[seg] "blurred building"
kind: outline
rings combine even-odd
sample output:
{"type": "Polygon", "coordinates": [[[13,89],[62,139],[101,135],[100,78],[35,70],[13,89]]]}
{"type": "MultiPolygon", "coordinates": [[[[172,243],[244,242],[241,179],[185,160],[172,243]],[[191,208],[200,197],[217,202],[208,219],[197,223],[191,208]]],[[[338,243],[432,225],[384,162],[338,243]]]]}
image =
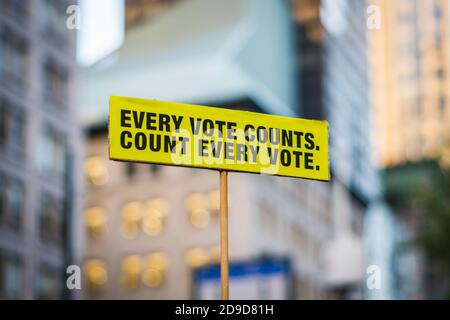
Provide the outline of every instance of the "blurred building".
{"type": "MultiPolygon", "coordinates": [[[[192,298],[192,268],[216,262],[219,254],[218,193],[218,173],[213,171],[113,162],[108,160],[106,123],[109,95],[135,96],[251,110],[285,115],[327,119],[330,123],[332,183],[248,174],[230,174],[230,258],[234,261],[265,257],[287,257],[294,271],[293,290],[287,298],[362,298],[365,283],[362,226],[365,213],[379,194],[378,175],[371,162],[370,135],[370,114],[368,98],[365,28],[365,1],[295,1],[291,2],[246,0],[220,1],[191,0],[171,3],[149,18],[138,19],[139,23],[129,26],[124,46],[84,72],[82,91],[83,118],[88,130],[88,146],[85,170],[89,183],[85,215],[86,238],[85,271],[88,297],[107,298],[192,298]],[[337,33],[323,25],[330,19],[340,25],[337,33]]],[[[129,1],[133,6],[145,2],[129,1]]]]}
{"type": "Polygon", "coordinates": [[[65,290],[66,266],[74,263],[80,254],[77,233],[81,177],[74,174],[79,170],[81,132],[76,122],[74,98],[75,33],[66,28],[66,11],[67,1],[23,1],[1,0],[0,5],[0,298],[58,298],[69,297],[69,293],[65,290]]]}
{"type": "Polygon", "coordinates": [[[299,0],[293,1],[295,18],[298,22],[299,59],[301,73],[302,107],[304,117],[327,119],[330,123],[330,156],[333,179],[332,194],[333,240],[326,249],[329,291],[339,298],[363,297],[361,291],[365,292],[365,278],[366,266],[377,261],[369,254],[371,243],[365,245],[362,225],[368,213],[373,212],[373,208],[382,204],[379,173],[373,164],[373,146],[371,142],[371,131],[373,120],[373,113],[369,98],[367,48],[365,21],[368,3],[364,1],[328,1],[299,0]]]}
{"type": "Polygon", "coordinates": [[[444,161],[448,161],[448,146],[450,139],[450,85],[449,81],[450,63],[449,41],[450,37],[449,10],[449,2],[445,0],[421,0],[401,1],[373,0],[370,2],[380,10],[380,28],[368,30],[371,92],[371,100],[375,108],[376,120],[374,124],[373,139],[376,146],[378,164],[384,167],[390,167],[384,173],[386,196],[394,210],[393,226],[397,247],[408,247],[403,250],[395,247],[393,253],[394,289],[396,297],[404,299],[421,299],[434,296],[438,292],[443,291],[436,284],[436,280],[431,280],[429,263],[418,249],[410,245],[421,225],[418,215],[420,211],[413,199],[406,205],[391,200],[400,198],[404,201],[415,193],[406,195],[406,191],[419,184],[423,169],[423,160],[440,158],[444,161]]]}
{"type": "Polygon", "coordinates": [[[371,1],[381,9],[381,29],[369,30],[372,92],[372,99],[375,107],[377,122],[373,137],[379,151],[378,162],[383,166],[390,166],[403,163],[438,157],[444,145],[450,138],[450,92],[449,88],[450,54],[449,47],[450,31],[449,2],[445,0],[416,0],[406,1],[375,0],[371,1]]]}

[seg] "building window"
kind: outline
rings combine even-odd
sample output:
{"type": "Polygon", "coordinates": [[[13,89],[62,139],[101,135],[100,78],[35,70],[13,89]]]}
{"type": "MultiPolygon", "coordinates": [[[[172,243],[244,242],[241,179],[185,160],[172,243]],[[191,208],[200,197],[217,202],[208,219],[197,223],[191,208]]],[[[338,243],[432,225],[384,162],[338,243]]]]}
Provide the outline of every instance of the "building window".
{"type": "Polygon", "coordinates": [[[441,113],[444,113],[445,111],[446,104],[446,100],[445,96],[440,96],[439,99],[439,108],[441,113]]]}
{"type": "Polygon", "coordinates": [[[18,229],[21,225],[24,212],[24,207],[25,195],[23,183],[16,179],[7,176],[0,172],[0,224],[4,225],[8,225],[14,228],[18,229]]]}
{"type": "Polygon", "coordinates": [[[128,289],[137,289],[140,285],[141,279],[145,286],[152,288],[158,288],[163,284],[169,265],[168,256],[162,252],[153,252],[144,259],[138,255],[129,255],[122,260],[121,269],[121,285],[128,289]]]}
{"type": "Polygon", "coordinates": [[[38,162],[39,168],[42,174],[55,179],[62,180],[64,176],[65,172],[66,143],[64,135],[58,133],[57,131],[50,128],[45,128],[43,134],[41,137],[40,142],[38,148],[38,162]]]}
{"type": "Polygon", "coordinates": [[[152,199],[148,201],[143,215],[142,224],[142,228],[145,233],[152,236],[158,235],[162,232],[165,222],[166,217],[168,214],[169,209],[169,205],[167,201],[161,197],[156,199],[152,199]]]}
{"type": "Polygon", "coordinates": [[[212,263],[219,263],[220,261],[220,246],[218,245],[217,245],[210,247],[208,250],[209,262],[212,263]]]}
{"type": "Polygon", "coordinates": [[[139,233],[142,216],[143,208],[141,203],[137,202],[128,202],[122,209],[122,220],[120,229],[121,233],[125,238],[130,239],[135,238],[139,233]]]}
{"type": "Polygon", "coordinates": [[[4,99],[0,101],[0,148],[1,152],[14,160],[22,158],[24,154],[25,144],[25,128],[23,111],[16,106],[12,106],[8,101],[4,99]]]}
{"type": "Polygon", "coordinates": [[[209,209],[211,213],[211,215],[216,217],[219,216],[220,212],[220,191],[218,190],[214,190],[216,191],[213,191],[208,194],[209,202],[209,209]]]}
{"type": "Polygon", "coordinates": [[[131,255],[124,258],[121,264],[121,284],[128,289],[137,289],[139,285],[140,281],[140,276],[142,269],[142,260],[140,256],[136,255],[131,255]]]}
{"type": "Polygon", "coordinates": [[[125,165],[126,169],[126,173],[127,177],[131,179],[135,174],[136,172],[136,164],[132,163],[126,163],[125,165]]]}
{"type": "Polygon", "coordinates": [[[28,9],[28,0],[23,0],[19,1],[15,0],[0,0],[0,8],[2,8],[2,11],[15,18],[18,18],[23,19],[26,17],[28,9]]]}
{"type": "Polygon", "coordinates": [[[106,226],[107,218],[105,210],[99,207],[94,207],[86,210],[85,215],[85,223],[87,231],[89,237],[93,239],[98,238],[105,232],[106,226]]]}
{"type": "Polygon", "coordinates": [[[148,235],[153,236],[159,235],[163,231],[167,214],[168,216],[169,204],[164,198],[156,198],[148,200],[146,204],[136,201],[130,202],[123,206],[122,211],[121,234],[126,238],[131,239],[136,237],[139,233],[141,229],[148,235]]]}
{"type": "Polygon", "coordinates": [[[85,262],[84,267],[84,272],[88,289],[94,293],[98,293],[106,285],[108,277],[106,265],[102,260],[98,259],[90,259],[85,262]]]}
{"type": "Polygon", "coordinates": [[[436,75],[437,79],[442,80],[443,80],[445,76],[445,72],[443,68],[438,68],[436,71],[436,75]]]}
{"type": "Polygon", "coordinates": [[[144,268],[142,275],[142,280],[144,284],[148,287],[152,288],[156,288],[161,287],[166,277],[167,271],[169,266],[169,262],[168,258],[166,254],[162,252],[154,252],[149,254],[146,260],[144,268]]]}
{"type": "Polygon", "coordinates": [[[62,199],[54,196],[44,191],[41,196],[41,202],[39,216],[39,227],[41,239],[52,242],[57,243],[61,243],[62,239],[63,227],[63,203],[62,199]]]}
{"type": "Polygon", "coordinates": [[[23,94],[26,76],[26,62],[27,48],[25,40],[17,36],[9,28],[2,28],[0,31],[0,83],[4,86],[11,89],[17,93],[23,94]]]}
{"type": "Polygon", "coordinates": [[[0,255],[0,298],[7,299],[18,299],[22,297],[23,293],[23,269],[19,259],[5,255],[0,255]]]}
{"type": "Polygon", "coordinates": [[[161,170],[162,167],[159,165],[154,164],[150,164],[149,166],[151,174],[155,176],[158,175],[161,170]]]}
{"type": "Polygon", "coordinates": [[[62,277],[60,272],[57,270],[53,270],[50,268],[45,267],[41,267],[36,278],[36,295],[38,299],[53,300],[61,298],[62,291],[61,284],[62,277]]]}
{"type": "Polygon", "coordinates": [[[67,1],[55,0],[44,0],[44,8],[42,16],[43,32],[46,36],[48,38],[58,45],[65,47],[67,44],[68,30],[66,27],[66,21],[67,17],[66,15],[67,1]]]}
{"type": "Polygon", "coordinates": [[[44,92],[46,101],[52,105],[58,107],[63,107],[67,106],[68,94],[68,74],[66,70],[50,59],[44,66],[44,92]]]}
{"type": "Polygon", "coordinates": [[[217,217],[219,213],[220,205],[220,195],[218,190],[207,193],[195,193],[188,196],[185,203],[189,218],[192,225],[198,228],[203,228],[209,225],[212,216],[217,217]]]}
{"type": "Polygon", "coordinates": [[[109,178],[108,171],[106,165],[106,161],[104,158],[97,156],[92,156],[86,160],[85,167],[85,172],[88,179],[93,185],[101,186],[106,184],[109,178]]]}
{"type": "Polygon", "coordinates": [[[205,249],[199,248],[193,248],[186,253],[185,258],[186,265],[191,268],[197,268],[203,266],[208,263],[209,258],[208,253],[205,249]]]}

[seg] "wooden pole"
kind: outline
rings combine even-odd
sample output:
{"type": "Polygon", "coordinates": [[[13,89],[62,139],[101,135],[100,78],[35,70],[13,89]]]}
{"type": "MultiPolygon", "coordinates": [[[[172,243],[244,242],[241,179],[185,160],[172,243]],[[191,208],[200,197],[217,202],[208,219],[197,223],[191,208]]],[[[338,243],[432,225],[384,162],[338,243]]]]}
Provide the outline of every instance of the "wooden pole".
{"type": "Polygon", "coordinates": [[[228,247],[228,190],[227,175],[227,171],[221,169],[220,174],[220,242],[221,264],[221,300],[228,300],[229,296],[229,270],[228,247]]]}

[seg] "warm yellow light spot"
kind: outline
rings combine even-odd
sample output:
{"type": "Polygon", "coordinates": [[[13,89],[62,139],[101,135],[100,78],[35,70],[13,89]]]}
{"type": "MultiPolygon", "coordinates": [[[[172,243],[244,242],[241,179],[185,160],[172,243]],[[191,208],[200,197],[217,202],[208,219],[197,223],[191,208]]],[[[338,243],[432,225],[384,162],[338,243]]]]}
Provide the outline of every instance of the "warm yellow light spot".
{"type": "Polygon", "coordinates": [[[87,283],[90,288],[97,289],[105,285],[107,278],[107,272],[105,264],[100,260],[96,259],[92,259],[85,262],[84,267],[87,283]]]}
{"type": "Polygon", "coordinates": [[[186,206],[189,212],[190,211],[191,211],[198,208],[204,208],[206,207],[206,203],[204,195],[201,193],[192,193],[186,200],[186,206]]]}
{"type": "Polygon", "coordinates": [[[148,268],[143,272],[142,276],[142,280],[145,285],[151,288],[155,288],[160,287],[164,279],[163,272],[159,270],[148,268]]]}
{"type": "Polygon", "coordinates": [[[137,202],[129,202],[123,207],[122,212],[122,221],[120,229],[122,235],[126,238],[133,238],[137,236],[139,232],[142,215],[143,208],[141,203],[137,202]]]}
{"type": "Polygon", "coordinates": [[[204,249],[199,248],[195,248],[190,250],[186,253],[185,260],[187,265],[192,268],[196,268],[205,265],[208,261],[208,256],[204,249]]]}
{"type": "Polygon", "coordinates": [[[191,212],[190,220],[191,222],[195,227],[202,228],[206,227],[209,224],[210,220],[210,215],[208,211],[204,209],[199,208],[192,211],[191,212]]]}
{"type": "Polygon", "coordinates": [[[162,252],[155,252],[148,255],[146,262],[146,268],[143,272],[142,276],[142,280],[145,285],[152,288],[160,287],[165,277],[165,275],[169,265],[167,255],[162,252]]]}
{"type": "Polygon", "coordinates": [[[147,209],[150,214],[157,216],[161,218],[167,216],[169,209],[169,204],[167,200],[162,198],[158,198],[150,200],[147,203],[147,209]]]}
{"type": "Polygon", "coordinates": [[[100,186],[106,184],[109,178],[109,177],[106,165],[106,160],[103,158],[98,156],[94,156],[87,159],[85,163],[85,172],[89,180],[92,184],[100,186]]]}
{"type": "Polygon", "coordinates": [[[142,261],[139,255],[130,255],[123,259],[121,266],[122,269],[121,282],[125,287],[132,289],[136,288],[139,284],[140,279],[140,275],[142,268],[142,261]]]}
{"type": "Polygon", "coordinates": [[[147,257],[147,267],[149,268],[163,271],[168,269],[169,263],[167,256],[167,255],[161,252],[154,252],[147,257]]]}
{"type": "Polygon", "coordinates": [[[134,224],[126,223],[122,222],[120,228],[120,232],[123,237],[127,239],[131,239],[136,238],[136,237],[138,234],[140,229],[138,225],[134,224]]]}
{"type": "Polygon", "coordinates": [[[219,215],[220,209],[220,194],[219,190],[216,190],[209,193],[209,203],[211,214],[216,215],[216,216],[219,215]]]}
{"type": "Polygon", "coordinates": [[[106,227],[106,224],[107,218],[105,210],[99,207],[94,207],[86,210],[85,215],[85,222],[89,236],[93,237],[97,237],[101,235],[104,231],[106,227]]]}
{"type": "Polygon", "coordinates": [[[146,215],[143,220],[142,227],[145,233],[149,235],[153,236],[157,235],[161,233],[163,228],[163,223],[162,218],[150,215],[146,215]]]}
{"type": "Polygon", "coordinates": [[[209,258],[210,262],[219,262],[220,260],[220,246],[216,245],[218,246],[214,246],[209,249],[209,258]]]}
{"type": "Polygon", "coordinates": [[[130,202],[128,203],[123,207],[122,214],[123,219],[128,222],[139,222],[142,216],[142,212],[143,208],[141,203],[134,201],[135,202],[130,202]]]}

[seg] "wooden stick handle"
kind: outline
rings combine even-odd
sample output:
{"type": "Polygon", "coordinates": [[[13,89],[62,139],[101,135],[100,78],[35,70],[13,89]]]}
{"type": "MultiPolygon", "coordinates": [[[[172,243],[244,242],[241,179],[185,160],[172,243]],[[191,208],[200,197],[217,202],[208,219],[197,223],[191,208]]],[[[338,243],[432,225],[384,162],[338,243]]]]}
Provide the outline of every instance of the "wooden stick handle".
{"type": "Polygon", "coordinates": [[[227,171],[221,169],[220,174],[220,241],[221,263],[221,300],[229,300],[229,269],[228,246],[228,186],[227,171]]]}

